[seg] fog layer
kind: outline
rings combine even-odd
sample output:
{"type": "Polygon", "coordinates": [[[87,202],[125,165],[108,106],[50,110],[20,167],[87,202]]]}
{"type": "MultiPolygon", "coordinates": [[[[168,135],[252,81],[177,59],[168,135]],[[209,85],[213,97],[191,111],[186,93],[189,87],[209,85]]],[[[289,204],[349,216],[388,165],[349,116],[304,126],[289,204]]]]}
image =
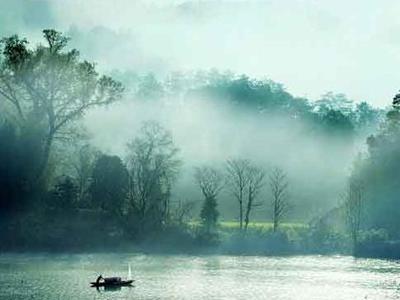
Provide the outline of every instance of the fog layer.
{"type": "Polygon", "coordinates": [[[355,100],[366,100],[377,105],[386,106],[386,99],[391,98],[391,91],[396,90],[399,77],[396,66],[400,59],[397,49],[399,42],[395,35],[400,26],[397,20],[400,4],[394,0],[386,0],[377,2],[353,1],[259,1],[255,0],[241,1],[131,1],[124,0],[112,1],[79,0],[64,1],[4,1],[0,2],[0,33],[29,32],[33,40],[39,40],[38,28],[53,27],[68,32],[73,39],[71,44],[79,49],[83,55],[99,63],[102,68],[116,68],[143,71],[165,72],[173,70],[208,68],[230,69],[236,72],[258,77],[267,77],[283,83],[295,94],[317,99],[323,93],[331,90],[345,93],[355,100]]]}

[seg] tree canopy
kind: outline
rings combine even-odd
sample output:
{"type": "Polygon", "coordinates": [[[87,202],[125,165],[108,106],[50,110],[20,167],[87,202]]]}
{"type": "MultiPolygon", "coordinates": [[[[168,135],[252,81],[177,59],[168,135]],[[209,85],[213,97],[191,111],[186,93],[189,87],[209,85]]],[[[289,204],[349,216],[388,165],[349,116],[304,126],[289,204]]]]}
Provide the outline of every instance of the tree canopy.
{"type": "Polygon", "coordinates": [[[42,153],[38,170],[38,178],[42,175],[47,165],[53,140],[59,138],[68,138],[69,134],[66,128],[74,121],[81,117],[90,108],[111,103],[121,98],[123,90],[122,84],[107,76],[101,76],[96,72],[95,64],[81,59],[77,50],[73,49],[67,49],[69,39],[61,33],[51,29],[43,30],[45,44],[30,48],[27,40],[20,38],[16,35],[1,40],[2,49],[0,59],[0,97],[1,105],[7,113],[7,118],[14,120],[21,127],[28,127],[34,124],[41,127],[43,131],[42,153]]]}

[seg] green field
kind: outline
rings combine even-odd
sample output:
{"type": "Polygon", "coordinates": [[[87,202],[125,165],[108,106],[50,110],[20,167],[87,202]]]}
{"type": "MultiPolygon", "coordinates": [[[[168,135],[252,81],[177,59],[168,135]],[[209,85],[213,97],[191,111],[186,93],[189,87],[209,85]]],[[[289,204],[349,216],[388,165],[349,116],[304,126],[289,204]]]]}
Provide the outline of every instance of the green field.
{"type": "MultiPolygon", "coordinates": [[[[268,230],[272,230],[273,226],[273,222],[250,222],[248,226],[248,229],[268,230]]],[[[221,221],[217,223],[221,231],[222,230],[235,230],[239,229],[239,222],[237,221],[221,221]]],[[[282,229],[307,229],[308,225],[304,223],[286,222],[287,223],[282,223],[278,226],[282,229]]],[[[200,226],[200,221],[191,221],[190,220],[189,225],[195,227],[200,226]]]]}
{"type": "MultiPolygon", "coordinates": [[[[250,222],[248,226],[248,229],[268,230],[272,230],[273,226],[273,222],[250,222]]],[[[239,222],[235,221],[221,221],[223,222],[219,222],[219,225],[222,230],[232,230],[239,229],[239,222]]],[[[287,223],[282,223],[279,225],[281,229],[304,229],[308,228],[308,225],[303,223],[293,223],[289,222],[287,223]]]]}
{"type": "MultiPolygon", "coordinates": [[[[300,235],[304,233],[308,230],[308,225],[304,223],[287,222],[279,224],[279,231],[286,233],[289,238],[294,240],[299,238],[299,234],[300,235]]],[[[248,226],[247,233],[248,235],[252,235],[263,236],[272,233],[273,227],[273,222],[250,222],[248,226]]],[[[230,236],[238,232],[239,232],[239,222],[235,221],[222,221],[218,223],[218,230],[221,236],[230,236]]],[[[200,221],[192,221],[188,224],[191,229],[195,230],[200,227],[200,221]]]]}

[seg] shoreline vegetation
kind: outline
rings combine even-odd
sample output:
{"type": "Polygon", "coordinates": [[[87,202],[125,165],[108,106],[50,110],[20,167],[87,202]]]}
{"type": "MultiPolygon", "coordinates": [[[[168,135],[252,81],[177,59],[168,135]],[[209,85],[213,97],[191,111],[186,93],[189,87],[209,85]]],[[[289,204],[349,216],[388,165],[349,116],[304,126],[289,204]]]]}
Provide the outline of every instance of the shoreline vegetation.
{"type": "MultiPolygon", "coordinates": [[[[282,85],[269,80],[259,80],[226,72],[212,71],[175,75],[163,80],[151,74],[143,75],[115,72],[113,77],[98,74],[95,64],[82,59],[77,50],[68,48],[69,39],[60,32],[51,29],[43,31],[44,43],[33,47],[27,40],[14,35],[0,41],[0,251],[34,251],[75,252],[104,250],[111,251],[133,250],[154,253],[201,253],[258,255],[351,254],[355,256],[400,258],[400,235],[398,229],[400,214],[398,174],[400,169],[400,94],[394,98],[391,107],[384,109],[373,108],[366,102],[355,103],[342,94],[328,93],[316,102],[289,94],[282,85]],[[235,158],[220,152],[219,160],[181,157],[182,150],[173,137],[173,132],[156,121],[144,121],[139,132],[127,140],[124,152],[117,154],[94,148],[81,120],[90,111],[121,101],[136,101],[157,107],[160,100],[182,99],[182,106],[196,98],[199,104],[214,103],[206,111],[206,119],[213,119],[211,112],[221,104],[233,120],[258,121],[243,137],[261,131],[252,148],[260,149],[258,159],[248,154],[240,143],[235,158]],[[354,159],[346,179],[335,160],[351,153],[357,140],[363,140],[362,146],[366,150],[354,159]],[[298,162],[307,158],[315,166],[328,165],[324,172],[314,174],[298,162]],[[264,156],[267,148],[272,148],[287,135],[291,137],[284,147],[270,157],[264,156]],[[303,151],[290,158],[286,156],[287,149],[296,147],[303,151]],[[182,184],[185,193],[174,192],[178,181],[182,184]],[[273,132],[272,138],[264,141],[266,131],[273,132]],[[185,162],[188,166],[182,175],[185,162]],[[263,215],[257,210],[264,208],[263,215]],[[225,206],[220,205],[224,197],[225,206]],[[308,142],[311,146],[302,148],[308,142]]],[[[224,138],[239,128],[224,131],[224,138]]],[[[122,128],[113,128],[116,136],[122,128]]],[[[187,106],[195,112],[197,107],[187,106]]],[[[193,133],[189,139],[197,138],[193,133]]]]}
{"type": "Polygon", "coordinates": [[[273,232],[273,222],[251,222],[246,233],[240,231],[238,222],[234,221],[220,222],[213,236],[203,236],[201,221],[165,227],[163,231],[152,234],[140,241],[131,241],[121,234],[119,235],[112,229],[108,232],[93,231],[92,238],[83,229],[91,226],[80,224],[76,232],[69,232],[70,239],[64,238],[64,233],[54,233],[50,231],[59,229],[54,227],[46,229],[46,232],[53,237],[46,236],[43,241],[37,241],[29,240],[19,245],[11,243],[25,240],[14,236],[8,241],[4,240],[0,248],[0,253],[16,252],[21,253],[34,252],[67,253],[127,252],[151,254],[221,255],[270,256],[321,255],[351,255],[355,257],[395,259],[399,259],[400,242],[385,240],[381,232],[374,232],[364,233],[363,239],[359,244],[357,249],[352,248],[351,239],[346,233],[331,232],[329,238],[325,237],[322,243],[319,233],[310,234],[311,225],[300,223],[283,223],[279,232],[273,232]],[[87,237],[82,239],[82,234],[87,237]]]}

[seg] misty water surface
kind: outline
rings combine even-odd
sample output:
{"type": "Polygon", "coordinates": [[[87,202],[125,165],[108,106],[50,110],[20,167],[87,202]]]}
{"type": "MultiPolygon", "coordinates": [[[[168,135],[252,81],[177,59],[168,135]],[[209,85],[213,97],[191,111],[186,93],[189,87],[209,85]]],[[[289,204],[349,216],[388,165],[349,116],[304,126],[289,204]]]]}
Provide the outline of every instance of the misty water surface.
{"type": "Polygon", "coordinates": [[[400,295],[398,274],[400,270],[399,261],[390,261],[370,259],[356,259],[349,257],[299,256],[295,257],[207,256],[169,256],[114,254],[72,255],[13,255],[9,254],[0,256],[0,299],[353,299],[398,299],[400,295]],[[127,277],[129,263],[132,269],[132,275],[136,281],[135,287],[112,291],[97,290],[89,287],[89,283],[100,273],[106,276],[118,275],[127,277]]]}

